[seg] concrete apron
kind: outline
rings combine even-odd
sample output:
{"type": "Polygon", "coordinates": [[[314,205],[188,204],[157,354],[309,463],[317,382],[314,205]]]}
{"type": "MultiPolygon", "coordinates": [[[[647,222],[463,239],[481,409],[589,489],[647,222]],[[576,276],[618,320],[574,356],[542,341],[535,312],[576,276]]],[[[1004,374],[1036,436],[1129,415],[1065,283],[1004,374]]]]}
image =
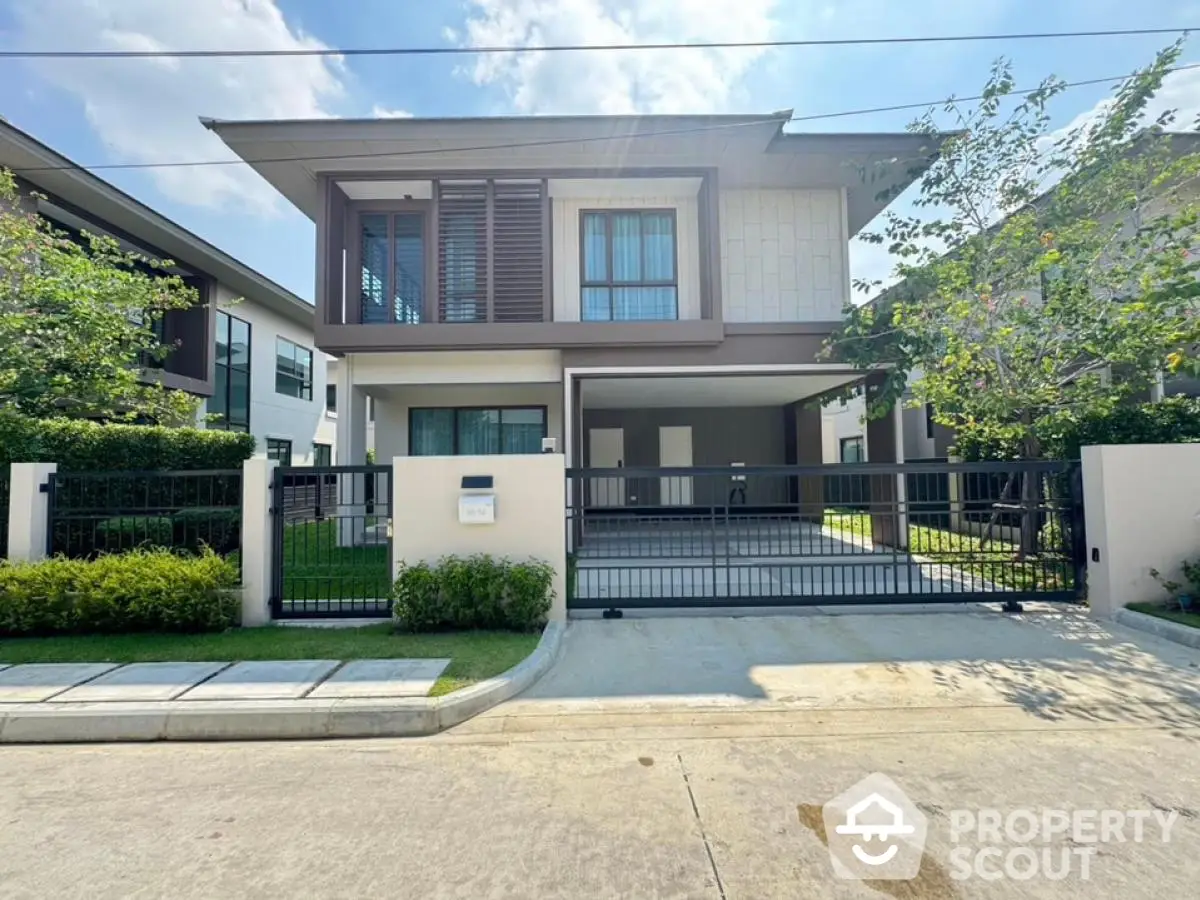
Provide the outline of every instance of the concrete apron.
{"type": "Polygon", "coordinates": [[[783,617],[584,620],[570,623],[560,662],[530,690],[453,731],[454,735],[538,740],[537,735],[616,738],[639,730],[641,736],[865,734],[937,730],[1005,730],[1028,728],[1079,728],[1094,724],[1163,727],[1200,726],[1200,652],[1113,624],[1098,622],[1077,611],[1040,611],[1014,616],[978,609],[968,612],[783,617]]]}
{"type": "Polygon", "coordinates": [[[443,697],[388,697],[385,682],[395,677],[396,660],[351,661],[339,669],[337,661],[302,661],[226,664],[189,663],[117,667],[111,664],[91,664],[82,684],[69,671],[81,667],[62,665],[11,667],[0,673],[9,684],[0,686],[0,743],[34,743],[181,740],[249,740],[430,735],[459,723],[527,688],[554,664],[563,631],[563,623],[553,622],[546,627],[535,651],[517,666],[500,675],[443,697]],[[11,674],[24,669],[19,678],[11,674]]]}

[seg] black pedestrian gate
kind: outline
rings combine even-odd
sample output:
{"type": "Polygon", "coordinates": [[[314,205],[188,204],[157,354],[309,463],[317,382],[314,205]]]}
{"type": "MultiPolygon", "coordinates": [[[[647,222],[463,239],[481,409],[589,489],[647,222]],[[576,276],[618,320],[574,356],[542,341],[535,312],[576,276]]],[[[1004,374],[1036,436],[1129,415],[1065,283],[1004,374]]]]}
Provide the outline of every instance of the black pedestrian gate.
{"type": "Polygon", "coordinates": [[[271,606],[274,618],[378,617],[389,615],[392,578],[391,549],[391,466],[382,465],[318,467],[277,467],[272,484],[272,507],[273,521],[271,606]]]}
{"type": "Polygon", "coordinates": [[[576,469],[568,470],[567,538],[570,557],[567,606],[574,609],[790,606],[998,601],[1015,610],[1021,601],[1077,602],[1083,598],[1085,563],[1081,474],[1076,462],[1039,461],[1007,463],[872,463],[814,466],[576,469]]]}

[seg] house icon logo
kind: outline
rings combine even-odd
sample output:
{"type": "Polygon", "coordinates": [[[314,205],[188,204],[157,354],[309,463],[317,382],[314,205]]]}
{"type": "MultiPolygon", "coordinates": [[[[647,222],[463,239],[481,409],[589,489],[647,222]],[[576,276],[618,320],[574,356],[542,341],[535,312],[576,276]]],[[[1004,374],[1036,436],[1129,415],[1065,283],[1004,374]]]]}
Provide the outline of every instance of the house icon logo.
{"type": "Polygon", "coordinates": [[[891,779],[877,772],[865,778],[824,805],[822,814],[832,863],[838,877],[852,879],[906,880],[916,877],[919,871],[927,830],[927,818],[891,779]]]}

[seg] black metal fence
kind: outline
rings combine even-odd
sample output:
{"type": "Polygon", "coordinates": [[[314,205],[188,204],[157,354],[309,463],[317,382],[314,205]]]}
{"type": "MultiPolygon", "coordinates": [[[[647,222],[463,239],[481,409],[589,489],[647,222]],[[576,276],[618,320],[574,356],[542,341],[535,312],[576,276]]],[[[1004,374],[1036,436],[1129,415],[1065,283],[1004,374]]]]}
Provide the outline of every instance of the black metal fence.
{"type": "Polygon", "coordinates": [[[207,547],[222,555],[231,555],[240,549],[242,502],[242,473],[239,469],[222,470],[73,473],[52,473],[46,486],[49,496],[49,519],[47,531],[47,553],[75,558],[90,558],[102,553],[120,552],[142,547],[161,547],[194,554],[207,547]]]}
{"type": "Polygon", "coordinates": [[[576,609],[700,605],[719,606],[798,605],[1036,599],[1074,602],[1083,590],[1082,494],[1077,464],[1060,462],[978,463],[927,462],[907,464],[848,464],[840,466],[623,469],[575,469],[568,471],[567,537],[573,561],[568,603],[576,609]],[[1011,499],[1013,481],[1027,479],[1039,489],[1011,499]]]}
{"type": "Polygon", "coordinates": [[[350,617],[375,617],[389,614],[391,603],[391,467],[386,465],[321,467],[277,467],[272,485],[273,543],[271,604],[275,618],[350,617]]]}

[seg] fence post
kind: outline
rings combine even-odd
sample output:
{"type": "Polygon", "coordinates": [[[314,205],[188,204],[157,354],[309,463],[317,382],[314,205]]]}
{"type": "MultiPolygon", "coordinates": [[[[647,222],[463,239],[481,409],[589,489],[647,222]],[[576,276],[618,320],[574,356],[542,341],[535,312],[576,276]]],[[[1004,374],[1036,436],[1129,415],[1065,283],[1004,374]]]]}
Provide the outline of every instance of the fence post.
{"type": "Polygon", "coordinates": [[[250,459],[243,462],[241,544],[242,572],[242,626],[251,627],[269,624],[271,618],[270,607],[272,579],[273,537],[271,502],[271,486],[276,460],[250,459]]]}
{"type": "Polygon", "coordinates": [[[47,554],[49,515],[49,494],[41,489],[47,484],[50,475],[57,471],[57,463],[12,463],[10,470],[10,487],[8,515],[9,526],[8,539],[8,557],[14,561],[34,561],[45,558],[47,554]]]}

